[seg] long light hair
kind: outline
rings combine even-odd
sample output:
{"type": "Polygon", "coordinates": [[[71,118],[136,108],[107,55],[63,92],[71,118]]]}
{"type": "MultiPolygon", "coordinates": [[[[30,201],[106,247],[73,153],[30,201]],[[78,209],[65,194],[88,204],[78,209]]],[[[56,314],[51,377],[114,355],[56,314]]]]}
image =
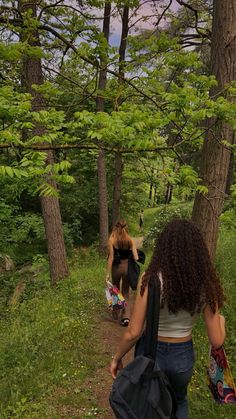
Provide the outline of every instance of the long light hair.
{"type": "Polygon", "coordinates": [[[128,232],[128,227],[126,222],[124,221],[126,220],[119,220],[116,224],[113,229],[110,237],[115,245],[119,248],[122,249],[127,249],[131,248],[132,244],[132,240],[128,232]]]}

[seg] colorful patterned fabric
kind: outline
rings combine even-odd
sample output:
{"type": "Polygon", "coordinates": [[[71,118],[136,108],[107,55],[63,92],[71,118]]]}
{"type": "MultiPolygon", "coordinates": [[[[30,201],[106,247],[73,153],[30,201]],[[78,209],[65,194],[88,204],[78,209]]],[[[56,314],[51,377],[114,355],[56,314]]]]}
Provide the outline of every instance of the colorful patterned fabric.
{"type": "Polygon", "coordinates": [[[210,353],[210,359],[209,366],[207,370],[207,383],[215,401],[221,404],[236,404],[236,393],[234,381],[232,376],[226,355],[223,346],[220,349],[211,348],[210,353]]]}
{"type": "Polygon", "coordinates": [[[105,289],[105,293],[109,308],[114,311],[124,308],[126,304],[125,300],[118,288],[109,282],[107,282],[107,288],[105,289]]]}

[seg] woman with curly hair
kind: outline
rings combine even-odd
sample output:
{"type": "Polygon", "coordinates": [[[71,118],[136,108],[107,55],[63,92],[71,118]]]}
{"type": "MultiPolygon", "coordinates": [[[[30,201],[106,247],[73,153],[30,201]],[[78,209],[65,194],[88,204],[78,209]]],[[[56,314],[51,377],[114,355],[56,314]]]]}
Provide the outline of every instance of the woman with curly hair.
{"type": "Polygon", "coordinates": [[[128,228],[127,223],[123,220],[118,221],[113,229],[108,242],[108,257],[106,277],[106,281],[111,279],[112,283],[119,289],[122,281],[121,291],[126,301],[126,306],[122,314],[122,318],[121,322],[122,326],[126,327],[129,325],[130,317],[129,292],[128,269],[128,260],[131,255],[133,256],[134,260],[138,260],[138,255],[137,250],[135,244],[133,240],[128,233],[128,228]]]}
{"type": "MultiPolygon", "coordinates": [[[[142,334],[146,315],[148,290],[148,282],[160,280],[161,294],[160,298],[161,304],[156,358],[160,367],[166,374],[176,396],[177,404],[177,419],[188,419],[187,388],[192,376],[194,361],[194,353],[192,339],[192,329],[198,317],[202,314],[206,327],[207,335],[212,346],[219,347],[223,344],[225,337],[225,321],[223,316],[219,314],[219,310],[222,306],[224,301],[224,293],[212,262],[205,242],[197,226],[189,220],[172,220],[164,229],[157,240],[153,255],[148,268],[141,278],[132,316],[129,326],[122,338],[116,353],[109,368],[114,379],[118,371],[123,368],[122,361],[123,356],[134,346],[142,334]]],[[[141,342],[136,349],[136,354],[142,354],[143,349],[141,342]]]]}

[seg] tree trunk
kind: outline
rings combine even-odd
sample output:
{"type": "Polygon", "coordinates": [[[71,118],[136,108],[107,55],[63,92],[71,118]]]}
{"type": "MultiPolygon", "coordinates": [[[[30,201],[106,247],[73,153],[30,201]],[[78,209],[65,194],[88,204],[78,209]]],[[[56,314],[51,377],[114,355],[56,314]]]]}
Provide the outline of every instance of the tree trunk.
{"type": "Polygon", "coordinates": [[[116,151],[115,156],[115,174],[114,183],[113,198],[112,219],[112,226],[114,226],[119,219],[120,217],[120,209],[121,189],[121,183],[123,167],[122,154],[116,151]]]}
{"type": "MultiPolygon", "coordinates": [[[[52,197],[42,196],[41,199],[42,213],[44,222],[46,238],[47,242],[50,271],[51,278],[53,286],[61,278],[68,276],[69,272],[67,262],[66,250],[65,248],[61,215],[60,210],[59,201],[57,197],[52,197]]],[[[54,154],[51,150],[47,154],[47,159],[46,164],[54,164],[54,154]]],[[[47,178],[47,182],[57,191],[57,186],[55,181],[51,178],[47,178]]]]}
{"type": "Polygon", "coordinates": [[[172,196],[173,185],[172,185],[168,182],[166,189],[165,200],[165,204],[169,204],[171,202],[172,196]]]}
{"type": "Polygon", "coordinates": [[[153,203],[152,207],[155,207],[156,206],[157,196],[157,186],[155,182],[154,187],[154,192],[153,199],[153,203]]]}
{"type": "Polygon", "coordinates": [[[105,151],[102,149],[100,149],[99,154],[97,161],[98,177],[99,201],[99,252],[101,255],[105,255],[107,251],[108,233],[108,216],[107,193],[106,171],[105,158],[105,151]]]}
{"type": "MultiPolygon", "coordinates": [[[[220,142],[226,139],[229,144],[234,144],[234,132],[227,124],[222,124],[213,131],[209,130],[203,145],[200,173],[203,185],[207,186],[208,192],[206,196],[197,193],[195,198],[192,216],[193,221],[195,221],[201,229],[207,243],[211,256],[214,257],[217,243],[219,224],[219,217],[222,211],[224,202],[227,178],[229,167],[231,150],[225,146],[220,142]]],[[[229,0],[225,1],[219,0],[214,0],[213,7],[213,21],[212,36],[211,59],[211,69],[218,82],[217,89],[214,89],[214,95],[221,92],[226,84],[236,79],[236,13],[236,0],[229,0]]]]}
{"type": "MultiPolygon", "coordinates": [[[[120,45],[119,50],[119,76],[124,77],[125,58],[127,45],[127,40],[129,28],[128,26],[129,20],[129,6],[124,6],[122,20],[122,29],[120,45]]],[[[123,81],[120,77],[120,83],[123,84],[123,81]]]]}
{"type": "MultiPolygon", "coordinates": [[[[107,247],[109,226],[108,217],[108,207],[107,190],[106,167],[105,153],[104,149],[100,148],[97,162],[98,176],[99,203],[99,253],[104,256],[107,252],[107,247]]],[[[104,98],[103,93],[106,87],[107,75],[106,64],[107,58],[101,57],[100,62],[102,68],[99,73],[98,87],[99,91],[96,100],[96,108],[97,112],[104,112],[104,98]]],[[[111,7],[111,2],[106,2],[104,8],[103,31],[104,36],[107,41],[109,41],[110,21],[111,7]]]]}
{"type": "Polygon", "coordinates": [[[152,201],[152,196],[153,188],[153,184],[152,179],[149,186],[149,201],[152,201]]]}
{"type": "MultiPolygon", "coordinates": [[[[115,155],[115,159],[113,191],[112,217],[112,226],[114,226],[117,221],[120,217],[121,188],[122,184],[122,176],[123,168],[122,155],[118,151],[115,155]]],[[[124,77],[124,72],[125,58],[127,43],[128,30],[129,14],[129,6],[124,6],[122,18],[122,30],[119,51],[119,73],[120,77],[118,82],[121,88],[123,84],[122,77],[124,77]]],[[[118,97],[116,105],[116,110],[119,110],[120,101],[120,97],[118,97]]]]}
{"type": "Polygon", "coordinates": [[[150,180],[149,193],[149,200],[152,201],[153,190],[154,188],[154,198],[153,198],[155,202],[155,187],[156,185],[154,183],[154,168],[151,168],[151,176],[150,180]]]}
{"type": "MultiPolygon", "coordinates": [[[[45,229],[45,233],[47,242],[49,262],[50,272],[52,284],[56,283],[58,279],[68,276],[68,269],[61,217],[58,197],[48,197],[42,196],[41,199],[42,212],[45,229]]],[[[40,111],[46,107],[45,99],[40,93],[33,89],[33,84],[38,85],[43,84],[43,75],[41,62],[41,58],[31,57],[24,57],[23,62],[23,72],[22,83],[26,90],[32,94],[32,111],[40,111]]],[[[28,0],[23,0],[19,2],[19,9],[22,13],[28,10],[31,11],[32,17],[36,17],[37,5],[36,0],[32,1],[28,0]]],[[[40,46],[39,34],[37,30],[29,31],[22,36],[26,37],[28,43],[32,46],[40,46]]],[[[37,135],[38,136],[45,134],[45,127],[40,124],[35,124],[32,134],[33,136],[37,135]]],[[[47,152],[46,164],[54,164],[54,155],[52,150],[47,152]]],[[[56,183],[49,174],[47,181],[56,191],[57,189],[56,183]]]]}

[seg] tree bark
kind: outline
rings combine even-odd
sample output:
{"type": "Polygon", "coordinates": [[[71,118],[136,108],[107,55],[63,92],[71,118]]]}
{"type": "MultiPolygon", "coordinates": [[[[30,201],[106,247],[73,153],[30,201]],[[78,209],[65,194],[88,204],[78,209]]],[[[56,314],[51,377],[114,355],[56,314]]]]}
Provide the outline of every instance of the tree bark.
{"type": "MultiPolygon", "coordinates": [[[[68,276],[69,272],[67,261],[67,258],[64,240],[63,229],[59,201],[57,197],[52,197],[42,196],[41,201],[42,213],[44,222],[47,244],[49,261],[50,273],[52,284],[55,285],[58,280],[67,276],[68,276]]],[[[51,151],[47,153],[47,157],[46,164],[54,164],[54,153],[51,151]]],[[[55,181],[51,178],[47,178],[47,182],[57,191],[57,185],[55,181]]]]}
{"type": "MultiPolygon", "coordinates": [[[[217,243],[219,224],[219,216],[222,212],[225,195],[226,185],[229,168],[231,150],[221,143],[225,139],[229,144],[234,144],[234,132],[227,124],[222,124],[214,130],[209,131],[203,145],[200,172],[203,185],[207,186],[208,192],[206,196],[197,193],[195,198],[192,216],[192,218],[198,225],[202,231],[209,249],[211,256],[214,257],[217,243]]],[[[211,64],[212,74],[214,74],[218,82],[217,90],[215,88],[213,94],[220,94],[225,85],[236,79],[236,0],[229,0],[225,1],[219,0],[214,0],[213,5],[213,22],[212,33],[211,64]]]]}
{"type": "MultiPolygon", "coordinates": [[[[127,45],[127,40],[129,28],[128,26],[129,22],[129,6],[124,6],[122,18],[122,29],[120,45],[119,50],[119,74],[123,79],[124,77],[125,58],[127,45]]],[[[120,82],[123,84],[122,80],[120,78],[120,82]]]]}
{"type": "MultiPolygon", "coordinates": [[[[49,197],[41,196],[41,205],[47,243],[51,280],[53,285],[61,278],[65,278],[69,274],[66,255],[60,209],[59,205],[59,201],[57,197],[49,197]]],[[[41,60],[42,59],[34,57],[23,57],[23,70],[22,83],[26,90],[32,94],[32,111],[39,111],[46,108],[45,98],[33,88],[33,85],[40,85],[44,83],[41,60]]],[[[22,13],[28,10],[32,12],[32,17],[36,17],[37,9],[37,0],[21,0],[19,3],[19,9],[22,13]]],[[[39,32],[35,28],[32,32],[30,29],[21,36],[24,36],[30,46],[40,46],[39,32]]],[[[42,136],[46,131],[45,127],[41,124],[37,123],[34,127],[32,135],[42,136]]],[[[47,152],[47,156],[45,164],[54,164],[54,152],[50,150],[47,152]]],[[[47,178],[47,182],[57,191],[57,185],[50,175],[47,178]]]]}
{"type": "MultiPolygon", "coordinates": [[[[149,186],[149,201],[152,201],[152,197],[153,187],[153,182],[151,179],[149,186]]],[[[155,198],[154,199],[155,201],[155,198]]]]}
{"type": "Polygon", "coordinates": [[[155,182],[154,187],[153,202],[152,208],[153,207],[157,206],[156,205],[157,197],[157,186],[155,182]]]}
{"type": "MultiPolygon", "coordinates": [[[[109,230],[108,211],[107,185],[106,172],[106,168],[105,151],[100,147],[99,154],[97,162],[98,178],[99,202],[99,252],[101,255],[105,255],[107,251],[108,234],[109,230]]],[[[106,89],[107,75],[106,65],[107,57],[105,59],[103,55],[100,60],[100,63],[102,68],[99,73],[98,87],[99,91],[96,100],[96,108],[97,112],[104,112],[104,97],[103,93],[106,89]]],[[[111,6],[111,2],[106,2],[104,8],[103,29],[103,33],[106,40],[109,41],[110,23],[111,6]]]]}
{"type": "Polygon", "coordinates": [[[172,197],[173,185],[172,185],[168,182],[166,189],[165,200],[165,204],[169,204],[171,201],[172,197]]]}
{"type": "MultiPolygon", "coordinates": [[[[117,152],[115,154],[115,159],[113,191],[112,217],[112,226],[114,226],[117,221],[120,217],[121,190],[122,184],[122,180],[123,164],[122,157],[121,153],[117,152]]],[[[125,5],[123,9],[122,22],[122,30],[119,51],[119,75],[121,76],[118,81],[120,88],[123,84],[125,62],[125,58],[127,43],[129,16],[129,7],[125,5]]],[[[116,105],[116,109],[118,112],[121,100],[120,96],[118,96],[116,105]]]]}
{"type": "Polygon", "coordinates": [[[114,226],[119,219],[120,217],[120,209],[121,189],[121,183],[122,177],[123,165],[122,154],[118,152],[116,153],[115,154],[115,172],[114,183],[113,198],[112,219],[112,226],[114,226]]]}

